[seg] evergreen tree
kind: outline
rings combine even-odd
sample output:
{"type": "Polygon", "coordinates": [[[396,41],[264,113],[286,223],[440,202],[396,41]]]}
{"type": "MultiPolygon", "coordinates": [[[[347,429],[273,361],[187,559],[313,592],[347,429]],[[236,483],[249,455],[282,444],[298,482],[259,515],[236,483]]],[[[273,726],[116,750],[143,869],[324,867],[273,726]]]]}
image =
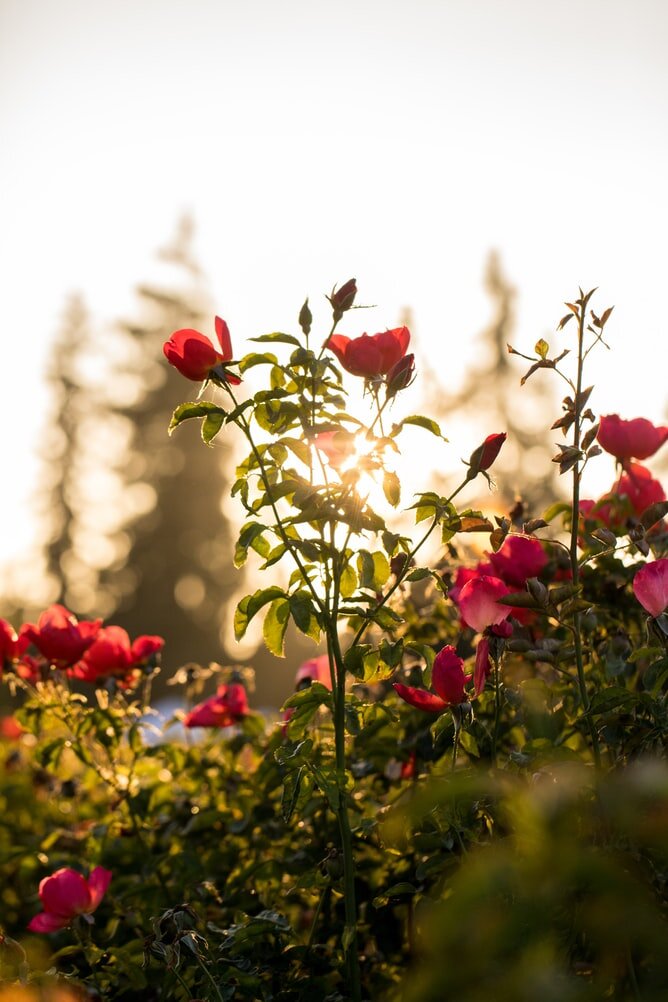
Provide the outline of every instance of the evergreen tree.
{"type": "Polygon", "coordinates": [[[186,662],[225,659],[221,637],[226,603],[239,585],[239,577],[231,570],[232,539],[221,506],[233,459],[228,437],[221,435],[214,444],[215,456],[199,440],[197,427],[183,427],[172,439],[166,434],[173,410],[184,398],[184,380],[164,361],[163,343],[176,328],[192,327],[205,331],[212,329],[214,312],[199,269],[191,255],[192,224],[182,221],[175,241],[159,253],[160,274],[138,287],[139,304],[138,319],[118,325],[107,392],[109,407],[128,430],[122,476],[127,545],[121,566],[113,565],[100,572],[100,588],[114,594],[116,607],[113,619],[133,636],[142,633],[156,633],[166,637],[165,660],[168,671],[186,662]]]}
{"type": "Polygon", "coordinates": [[[561,490],[556,467],[549,462],[555,451],[555,436],[543,422],[543,415],[552,413],[557,407],[546,406],[545,394],[553,392],[537,379],[520,388],[521,370],[508,351],[508,342],[512,343],[514,334],[514,289],[504,274],[498,253],[492,251],[488,258],[485,274],[485,286],[493,306],[492,320],[479,337],[478,361],[466,373],[461,389],[456,394],[449,393],[439,386],[432,386],[430,404],[442,419],[450,417],[463,418],[480,429],[481,437],[490,431],[507,431],[508,439],[494,467],[493,476],[496,483],[501,507],[509,508],[518,496],[524,501],[532,518],[541,513],[561,490]]]}

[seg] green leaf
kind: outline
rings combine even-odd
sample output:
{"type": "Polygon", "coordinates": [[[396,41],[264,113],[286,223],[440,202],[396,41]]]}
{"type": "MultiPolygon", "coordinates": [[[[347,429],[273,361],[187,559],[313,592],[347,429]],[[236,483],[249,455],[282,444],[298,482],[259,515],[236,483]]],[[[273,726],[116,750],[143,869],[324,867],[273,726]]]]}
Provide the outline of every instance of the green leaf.
{"type": "Polygon", "coordinates": [[[340,594],[345,599],[351,597],[356,591],[358,582],[356,573],[348,563],[341,573],[339,583],[340,594]]]}
{"type": "Polygon", "coordinates": [[[258,522],[248,522],[242,528],[235,548],[234,559],[234,566],[238,568],[242,566],[246,561],[248,553],[248,548],[251,547],[261,556],[266,558],[270,551],[270,544],[262,534],[269,529],[268,527],[258,522]]]}
{"type": "Polygon", "coordinates": [[[282,438],[281,443],[291,451],[302,462],[309,467],[310,464],[311,456],[311,452],[307,443],[302,440],[293,438],[282,438]]]}
{"type": "Polygon", "coordinates": [[[280,597],[284,598],[287,605],[287,598],[283,590],[276,585],[257,591],[251,595],[244,596],[238,604],[234,616],[234,629],[235,637],[238,641],[245,635],[248,625],[260,609],[268,603],[280,597]]]}
{"type": "Polygon", "coordinates": [[[239,363],[239,369],[242,374],[257,365],[268,364],[274,366],[278,364],[278,358],[272,353],[252,353],[243,357],[239,363]]]}
{"type": "Polygon", "coordinates": [[[224,422],[228,414],[223,408],[210,401],[200,401],[196,402],[185,402],[181,404],[174,410],[168,430],[170,436],[176,428],[186,420],[214,415],[220,415],[220,425],[224,422]]]}
{"type": "Polygon", "coordinates": [[[565,502],[557,502],[552,505],[543,513],[542,518],[548,523],[552,521],[558,514],[571,514],[571,505],[565,502]]]}
{"type": "Polygon", "coordinates": [[[442,434],[440,427],[436,421],[421,415],[412,415],[405,418],[398,424],[393,426],[391,433],[392,438],[397,436],[405,425],[411,425],[421,427],[446,442],[448,441],[442,434]]]}
{"type": "Polygon", "coordinates": [[[303,591],[292,594],[289,599],[290,611],[293,619],[298,629],[317,643],[319,642],[321,635],[321,629],[316,610],[312,599],[309,593],[303,591]]]}
{"type": "Polygon", "coordinates": [[[248,339],[254,342],[268,343],[271,342],[278,342],[290,344],[296,346],[300,346],[300,343],[298,339],[292,335],[280,332],[276,332],[260,336],[253,338],[248,339]]]}
{"type": "Polygon", "coordinates": [[[263,638],[268,651],[278,657],[284,657],[284,639],[287,626],[290,616],[290,607],[288,599],[284,597],[273,600],[266,615],[263,627],[263,638]]]}
{"type": "Polygon", "coordinates": [[[210,445],[221,429],[226,417],[224,413],[208,413],[201,425],[201,437],[205,444],[210,445]]]}
{"type": "Polygon", "coordinates": [[[396,473],[391,471],[385,471],[382,484],[384,494],[389,504],[396,508],[399,503],[401,491],[400,479],[396,473]]]}

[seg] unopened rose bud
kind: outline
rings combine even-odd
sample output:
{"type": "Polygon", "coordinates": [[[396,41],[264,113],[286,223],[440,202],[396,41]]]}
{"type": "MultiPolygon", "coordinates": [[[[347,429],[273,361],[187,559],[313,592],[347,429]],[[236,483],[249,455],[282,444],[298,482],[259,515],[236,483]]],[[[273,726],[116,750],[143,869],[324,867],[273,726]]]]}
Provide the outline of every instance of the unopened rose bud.
{"type": "Polygon", "coordinates": [[[327,297],[332,305],[334,319],[336,323],[341,319],[342,315],[351,308],[354,302],[357,292],[356,280],[354,278],[349,280],[337,290],[333,291],[330,297],[327,297]]]}
{"type": "Polygon", "coordinates": [[[488,436],[481,445],[476,448],[472,453],[469,460],[469,467],[468,480],[473,479],[480,472],[486,472],[496,459],[507,436],[507,433],[495,433],[488,436]]]}
{"type": "Polygon", "coordinates": [[[414,355],[412,353],[406,355],[397,362],[390,370],[386,378],[386,392],[387,398],[392,398],[400,391],[408,387],[412,382],[415,376],[414,355]]]}

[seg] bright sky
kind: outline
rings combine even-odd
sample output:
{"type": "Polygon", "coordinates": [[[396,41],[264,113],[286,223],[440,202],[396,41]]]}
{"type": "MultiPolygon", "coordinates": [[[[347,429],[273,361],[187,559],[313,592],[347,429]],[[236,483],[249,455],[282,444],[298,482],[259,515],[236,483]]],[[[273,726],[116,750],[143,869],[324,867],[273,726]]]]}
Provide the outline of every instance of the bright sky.
{"type": "Polygon", "coordinates": [[[282,0],[57,0],[2,0],[0,15],[0,268],[4,289],[0,397],[3,411],[0,561],[29,545],[31,526],[25,510],[38,468],[30,458],[46,409],[41,370],[68,291],[82,290],[97,320],[129,313],[133,284],[150,273],[152,254],[171,236],[179,212],[192,211],[198,227],[196,250],[239,351],[246,336],[291,326],[304,295],[318,295],[355,274],[363,301],[381,304],[376,314],[358,313],[350,333],[395,326],[402,306],[411,305],[421,349],[446,384],[457,377],[489,312],[481,277],[489,248],[500,250],[506,272],[519,291],[516,346],[529,351],[540,335],[563,347],[566,335],[549,336],[578,284],[601,287],[599,306],[617,304],[608,332],[615,351],[597,373],[596,411],[665,418],[666,320],[663,306],[668,222],[668,7],[663,0],[567,0],[552,4],[530,0],[282,0]]]}

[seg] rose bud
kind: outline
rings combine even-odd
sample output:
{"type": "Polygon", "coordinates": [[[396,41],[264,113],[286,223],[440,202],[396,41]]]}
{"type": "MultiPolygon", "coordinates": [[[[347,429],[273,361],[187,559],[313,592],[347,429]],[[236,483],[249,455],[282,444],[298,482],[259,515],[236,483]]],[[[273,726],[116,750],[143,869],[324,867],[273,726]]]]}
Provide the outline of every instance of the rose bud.
{"type": "Polygon", "coordinates": [[[496,433],[488,435],[483,443],[474,450],[471,455],[468,464],[470,468],[467,477],[469,480],[474,478],[477,474],[481,472],[485,473],[497,458],[501,448],[507,437],[507,433],[496,433]]]}
{"type": "Polygon", "coordinates": [[[411,353],[406,355],[396,363],[388,373],[386,383],[386,394],[387,398],[392,398],[400,391],[406,388],[413,382],[415,375],[414,354],[411,353]]]}
{"type": "Polygon", "coordinates": [[[354,278],[349,280],[337,290],[333,291],[330,297],[327,297],[333,309],[333,316],[336,323],[341,319],[343,313],[348,311],[353,305],[357,292],[356,280],[354,278]]]}

